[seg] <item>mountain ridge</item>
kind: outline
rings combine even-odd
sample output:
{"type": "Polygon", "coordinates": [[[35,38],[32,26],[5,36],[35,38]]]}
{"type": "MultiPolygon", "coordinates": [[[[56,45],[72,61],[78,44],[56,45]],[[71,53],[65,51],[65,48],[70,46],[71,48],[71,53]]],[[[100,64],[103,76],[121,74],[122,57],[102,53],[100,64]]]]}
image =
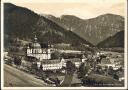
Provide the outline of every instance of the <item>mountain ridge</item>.
{"type": "MultiPolygon", "coordinates": [[[[17,37],[24,40],[32,40],[35,34],[37,35],[39,42],[48,42],[54,44],[58,43],[62,43],[77,44],[77,43],[82,44],[86,44],[90,46],[93,46],[90,42],[84,39],[83,39],[73,32],[71,31],[65,30],[65,29],[54,22],[40,15],[39,15],[32,11],[26,8],[17,6],[12,4],[5,3],[4,6],[5,7],[4,10],[5,15],[4,24],[5,30],[4,32],[6,41],[8,41],[11,38],[17,38],[17,37]]],[[[5,43],[7,44],[6,42],[5,43]]]]}
{"type": "Polygon", "coordinates": [[[57,16],[57,18],[51,15],[48,15],[45,17],[57,23],[61,26],[67,29],[72,31],[83,38],[89,41],[94,45],[96,45],[100,42],[111,36],[112,36],[118,32],[124,30],[124,18],[122,16],[108,13],[106,14],[105,14],[98,16],[94,18],[86,19],[82,19],[73,15],[74,16],[70,15],[62,15],[62,16],[58,18],[57,16]]]}
{"type": "Polygon", "coordinates": [[[27,40],[32,40],[35,34],[38,36],[39,40],[39,42],[43,42],[47,41],[51,43],[63,43],[78,44],[86,44],[90,46],[97,45],[97,47],[99,43],[102,42],[108,38],[113,36],[117,33],[121,31],[124,31],[124,19],[122,16],[110,14],[110,13],[98,16],[94,18],[88,19],[85,20],[73,15],[63,15],[59,18],[60,17],[56,18],[55,16],[51,15],[40,15],[26,8],[17,6],[10,3],[5,3],[5,9],[4,7],[5,16],[4,20],[5,20],[4,24],[5,32],[4,30],[5,35],[5,39],[7,39],[11,37],[15,38],[16,37],[27,40]],[[98,38],[96,37],[97,35],[98,37],[98,38]],[[105,37],[105,38],[102,37],[106,36],[105,37]],[[67,22],[66,24],[64,23],[67,22]]]}

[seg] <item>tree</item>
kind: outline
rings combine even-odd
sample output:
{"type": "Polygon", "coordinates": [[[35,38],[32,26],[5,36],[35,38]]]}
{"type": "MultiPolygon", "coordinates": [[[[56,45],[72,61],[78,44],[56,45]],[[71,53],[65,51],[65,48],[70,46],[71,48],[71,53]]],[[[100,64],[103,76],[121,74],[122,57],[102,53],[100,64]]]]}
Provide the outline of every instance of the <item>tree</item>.
{"type": "Polygon", "coordinates": [[[113,76],[114,79],[119,80],[119,76],[115,73],[113,76]]]}
{"type": "Polygon", "coordinates": [[[79,68],[78,72],[78,76],[79,78],[83,78],[88,72],[90,68],[90,66],[88,65],[85,66],[85,63],[82,63],[79,68]]]}
{"type": "Polygon", "coordinates": [[[37,73],[38,70],[37,63],[33,63],[31,66],[32,73],[37,73]]]}
{"type": "Polygon", "coordinates": [[[98,66],[97,69],[96,73],[99,74],[103,75],[104,73],[104,72],[101,66],[98,66]]]}
{"type": "Polygon", "coordinates": [[[71,61],[67,61],[66,64],[67,73],[69,74],[73,74],[75,72],[76,68],[75,63],[74,65],[71,61]]]}
{"type": "Polygon", "coordinates": [[[14,57],[14,64],[18,66],[20,66],[22,62],[20,58],[18,57],[14,57]]]}
{"type": "Polygon", "coordinates": [[[51,54],[51,58],[54,59],[59,59],[60,55],[61,54],[57,51],[55,51],[55,52],[51,54]]]}
{"type": "Polygon", "coordinates": [[[114,72],[113,67],[111,65],[108,70],[108,74],[113,76],[114,72]]]}
{"type": "Polygon", "coordinates": [[[41,71],[43,68],[41,63],[40,68],[41,71]]]}

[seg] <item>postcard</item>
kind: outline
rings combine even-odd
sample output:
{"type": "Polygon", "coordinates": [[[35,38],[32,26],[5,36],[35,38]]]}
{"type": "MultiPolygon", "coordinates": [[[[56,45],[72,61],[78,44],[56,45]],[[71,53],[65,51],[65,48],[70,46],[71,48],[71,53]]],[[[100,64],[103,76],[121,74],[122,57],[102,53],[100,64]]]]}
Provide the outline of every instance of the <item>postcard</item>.
{"type": "Polygon", "coordinates": [[[127,89],[127,0],[2,0],[1,3],[1,80],[2,90],[43,90],[56,89],[63,90],[67,89],[78,90],[83,89],[87,90],[92,89],[117,89],[121,90],[123,89],[127,89]]]}

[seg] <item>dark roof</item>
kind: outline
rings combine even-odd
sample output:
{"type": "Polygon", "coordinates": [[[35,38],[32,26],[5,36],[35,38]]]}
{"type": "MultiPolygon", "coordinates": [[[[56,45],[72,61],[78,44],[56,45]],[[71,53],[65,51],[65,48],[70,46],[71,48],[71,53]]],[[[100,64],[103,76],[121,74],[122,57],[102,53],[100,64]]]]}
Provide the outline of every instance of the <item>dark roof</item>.
{"type": "Polygon", "coordinates": [[[27,54],[23,51],[19,51],[21,52],[10,52],[7,54],[12,55],[16,55],[21,56],[25,56],[27,54]]]}
{"type": "Polygon", "coordinates": [[[98,82],[103,82],[107,84],[108,82],[108,84],[112,84],[117,85],[115,84],[120,84],[120,82],[116,80],[109,76],[105,76],[97,74],[92,74],[90,75],[85,79],[89,78],[88,79],[94,80],[98,82]]]}
{"type": "Polygon", "coordinates": [[[48,48],[48,43],[40,43],[42,49],[43,48],[48,48]]]}
{"type": "MultiPolygon", "coordinates": [[[[40,44],[41,48],[48,48],[52,46],[47,43],[39,43],[38,41],[38,44],[40,44]]],[[[30,43],[28,45],[31,49],[32,47],[32,45],[34,42],[30,43]]],[[[36,43],[37,43],[37,42],[36,41],[36,43]]]]}
{"type": "Polygon", "coordinates": [[[111,64],[110,60],[108,59],[102,59],[101,62],[103,64],[111,64]]]}
{"type": "MultiPolygon", "coordinates": [[[[62,61],[59,59],[56,59],[52,60],[45,60],[41,62],[44,64],[53,64],[60,63],[62,61]]],[[[72,58],[74,59],[64,59],[66,63],[68,61],[75,62],[81,62],[81,59],[77,58],[72,58]]]]}
{"type": "Polygon", "coordinates": [[[56,60],[45,60],[41,62],[44,64],[54,64],[62,62],[58,59],[54,59],[56,60]]]}
{"type": "Polygon", "coordinates": [[[65,59],[65,61],[77,62],[81,62],[81,59],[77,58],[73,58],[71,59],[65,59]]]}
{"type": "Polygon", "coordinates": [[[117,74],[119,77],[124,77],[124,70],[122,71],[118,71],[117,74]]]}

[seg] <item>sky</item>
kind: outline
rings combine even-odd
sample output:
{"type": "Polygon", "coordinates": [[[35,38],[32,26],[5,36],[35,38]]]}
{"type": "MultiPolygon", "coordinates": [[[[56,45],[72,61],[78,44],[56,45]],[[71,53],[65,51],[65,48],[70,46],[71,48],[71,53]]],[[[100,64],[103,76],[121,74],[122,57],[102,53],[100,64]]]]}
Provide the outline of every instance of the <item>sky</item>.
{"type": "Polygon", "coordinates": [[[4,2],[10,2],[18,6],[25,7],[39,14],[49,14],[53,15],[57,17],[60,17],[62,15],[74,15],[80,18],[85,19],[92,18],[103,14],[110,13],[119,15],[124,16],[125,14],[124,9],[125,11],[125,0],[50,0],[52,1],[46,0],[25,0],[27,1],[23,0],[4,0],[4,2]]]}

